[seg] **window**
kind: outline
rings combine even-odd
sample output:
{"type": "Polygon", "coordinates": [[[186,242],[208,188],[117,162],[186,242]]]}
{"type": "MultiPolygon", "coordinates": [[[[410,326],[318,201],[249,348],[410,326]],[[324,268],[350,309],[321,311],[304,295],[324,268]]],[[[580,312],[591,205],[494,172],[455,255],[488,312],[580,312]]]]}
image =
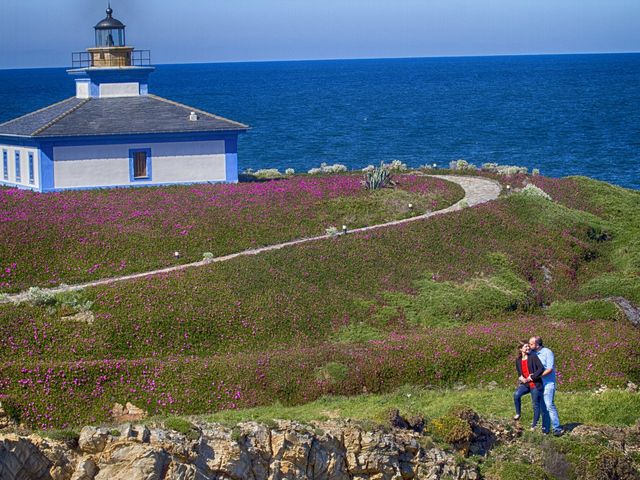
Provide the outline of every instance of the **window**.
{"type": "Polygon", "coordinates": [[[130,163],[130,180],[133,182],[143,180],[151,180],[152,176],[151,149],[134,149],[129,151],[130,163]]]}
{"type": "Polygon", "coordinates": [[[28,159],[29,177],[29,181],[30,185],[35,183],[34,172],[34,155],[32,152],[28,152],[28,159]]]}
{"type": "Polygon", "coordinates": [[[6,150],[3,150],[2,154],[3,158],[3,176],[4,180],[8,180],[9,179],[8,158],[8,154],[6,150]]]}
{"type": "Polygon", "coordinates": [[[19,151],[15,151],[15,181],[17,182],[21,182],[21,164],[20,166],[21,160],[20,153],[19,151]]]}
{"type": "Polygon", "coordinates": [[[147,157],[146,152],[134,152],[134,178],[148,178],[147,171],[147,157]]]}

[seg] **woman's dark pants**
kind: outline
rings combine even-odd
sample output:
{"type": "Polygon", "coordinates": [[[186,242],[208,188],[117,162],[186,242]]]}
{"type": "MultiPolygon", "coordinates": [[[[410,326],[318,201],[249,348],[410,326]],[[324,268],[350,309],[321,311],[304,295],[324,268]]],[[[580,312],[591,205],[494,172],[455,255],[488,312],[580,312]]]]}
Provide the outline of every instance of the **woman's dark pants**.
{"type": "Polygon", "coordinates": [[[516,414],[519,415],[521,414],[521,398],[527,394],[531,394],[532,400],[533,413],[533,417],[532,426],[535,427],[538,423],[541,412],[541,406],[540,404],[543,400],[543,396],[541,391],[539,391],[535,388],[531,389],[528,385],[522,383],[514,393],[514,402],[516,414]]]}

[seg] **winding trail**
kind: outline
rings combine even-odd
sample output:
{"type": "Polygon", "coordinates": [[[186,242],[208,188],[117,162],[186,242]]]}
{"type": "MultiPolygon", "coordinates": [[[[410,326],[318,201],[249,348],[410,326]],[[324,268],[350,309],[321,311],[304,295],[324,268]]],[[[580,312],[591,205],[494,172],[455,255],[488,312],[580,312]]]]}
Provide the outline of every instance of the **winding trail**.
{"type": "MultiPolygon", "coordinates": [[[[464,189],[465,195],[460,201],[444,209],[405,219],[349,230],[348,234],[363,232],[400,225],[425,219],[431,217],[456,211],[466,207],[470,207],[496,199],[502,190],[498,182],[481,177],[444,175],[430,175],[457,184],[464,189]]],[[[304,238],[258,248],[246,250],[232,254],[180,265],[145,272],[116,277],[112,277],[74,285],[66,285],[42,290],[55,294],[67,291],[81,290],[87,288],[162,274],[208,265],[212,263],[228,261],[238,257],[253,255],[297,245],[332,238],[326,234],[313,237],[304,238]]],[[[17,294],[7,295],[0,299],[0,303],[20,303],[28,300],[28,295],[25,291],[17,294]]],[[[341,231],[338,235],[345,235],[341,231]]]]}

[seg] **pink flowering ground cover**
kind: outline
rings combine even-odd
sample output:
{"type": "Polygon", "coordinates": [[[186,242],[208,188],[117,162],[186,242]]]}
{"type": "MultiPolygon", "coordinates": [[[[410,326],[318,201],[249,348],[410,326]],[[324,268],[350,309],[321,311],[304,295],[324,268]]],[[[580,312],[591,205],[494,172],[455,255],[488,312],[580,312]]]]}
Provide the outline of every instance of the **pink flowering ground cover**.
{"type": "MultiPolygon", "coordinates": [[[[190,270],[97,288],[88,292],[96,319],[93,325],[60,320],[69,313],[63,310],[48,314],[48,307],[21,306],[0,308],[0,355],[6,359],[49,359],[72,360],[185,354],[205,355],[214,352],[260,351],[285,344],[309,342],[324,338],[351,324],[368,323],[385,310],[385,292],[417,293],[416,282],[426,277],[441,281],[460,281],[494,274],[495,267],[487,260],[489,255],[499,251],[508,258],[515,273],[528,282],[527,299],[532,303],[546,303],[572,295],[576,288],[579,276],[589,263],[584,260],[587,253],[602,246],[588,239],[589,222],[559,206],[513,197],[423,222],[312,243],[190,270]],[[552,276],[552,282],[546,284],[543,264],[552,276]]],[[[401,316],[391,316],[391,324],[404,321],[401,316]]],[[[383,329],[394,328],[380,319],[383,329]]]]}
{"type": "Polygon", "coordinates": [[[637,365],[640,358],[636,347],[640,333],[630,325],[619,322],[558,322],[543,317],[517,316],[506,321],[482,323],[450,329],[434,329],[427,334],[393,333],[386,339],[359,344],[318,344],[311,346],[295,346],[258,353],[231,353],[213,356],[175,356],[160,358],[119,359],[67,362],[44,362],[26,365],[18,362],[5,363],[0,370],[0,400],[15,405],[23,422],[39,429],[59,428],[108,421],[113,403],[129,401],[153,414],[193,414],[266,405],[279,401],[285,405],[306,403],[328,394],[348,395],[389,392],[403,385],[446,386],[458,382],[478,384],[495,381],[504,386],[511,386],[514,380],[513,361],[516,340],[539,331],[548,332],[548,345],[557,352],[559,392],[591,389],[600,383],[612,387],[624,385],[627,379],[638,379],[637,365]]]}
{"type": "MultiPolygon", "coordinates": [[[[595,311],[573,318],[571,312],[560,317],[551,316],[553,302],[576,302],[605,297],[609,291],[585,288],[605,276],[628,281],[630,293],[637,287],[637,245],[624,234],[629,228],[628,212],[635,208],[635,193],[622,191],[615,203],[607,192],[603,197],[610,203],[599,218],[592,214],[600,207],[595,203],[588,213],[546,200],[512,195],[492,203],[409,225],[317,242],[192,270],[92,289],[84,294],[95,316],[93,324],[63,318],[74,312],[63,306],[0,306],[0,401],[14,405],[26,423],[45,429],[106,420],[112,404],[130,401],[154,413],[198,413],[282,402],[300,404],[328,393],[349,395],[364,392],[387,392],[403,384],[448,385],[460,381],[472,384],[494,380],[503,386],[512,386],[514,342],[540,331],[556,353],[562,390],[590,389],[600,382],[613,387],[640,381],[638,348],[639,331],[614,311],[605,315],[595,311]],[[447,328],[416,320],[415,316],[439,303],[450,324],[447,328]],[[494,284],[504,296],[485,295],[478,285],[494,284]]],[[[596,199],[603,185],[572,180],[552,181],[559,200],[579,187],[596,199]]]]}
{"type": "Polygon", "coordinates": [[[327,227],[347,224],[351,228],[409,216],[446,207],[460,199],[465,194],[459,186],[438,179],[408,175],[396,175],[396,189],[371,192],[362,187],[360,174],[321,176],[298,176],[287,179],[249,183],[104,190],[41,194],[14,189],[0,188],[0,292],[14,292],[33,286],[52,286],[62,283],[73,283],[157,268],[200,260],[204,252],[211,252],[216,256],[302,237],[323,234],[327,227]],[[178,261],[172,256],[176,250],[182,257],[178,261]],[[416,205],[412,210],[406,206],[410,203],[416,205]]]}

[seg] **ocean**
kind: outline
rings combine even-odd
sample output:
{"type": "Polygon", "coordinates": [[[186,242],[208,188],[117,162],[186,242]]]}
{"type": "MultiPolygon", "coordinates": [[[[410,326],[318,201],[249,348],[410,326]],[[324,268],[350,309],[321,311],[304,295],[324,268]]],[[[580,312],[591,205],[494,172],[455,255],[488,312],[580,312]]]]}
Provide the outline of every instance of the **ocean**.
{"type": "MultiPolygon", "coordinates": [[[[251,125],[251,130],[239,138],[239,168],[293,168],[300,173],[323,163],[342,163],[353,169],[398,159],[413,167],[425,164],[448,165],[450,160],[463,159],[478,165],[489,162],[538,168],[544,176],[586,175],[630,188],[640,189],[640,54],[519,56],[393,59],[158,65],[150,80],[150,92],[251,125]]],[[[0,123],[75,94],[74,80],[61,69],[0,70],[0,123]]]]}

